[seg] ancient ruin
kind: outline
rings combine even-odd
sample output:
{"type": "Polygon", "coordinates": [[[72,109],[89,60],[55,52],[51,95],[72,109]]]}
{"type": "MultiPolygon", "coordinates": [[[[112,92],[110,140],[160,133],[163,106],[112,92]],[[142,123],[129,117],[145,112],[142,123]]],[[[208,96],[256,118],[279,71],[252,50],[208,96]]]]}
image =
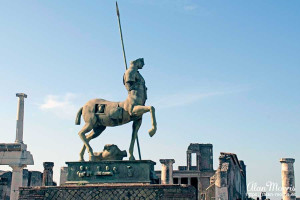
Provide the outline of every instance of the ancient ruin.
{"type": "Polygon", "coordinates": [[[295,159],[291,158],[282,158],[280,159],[281,167],[282,185],[283,190],[282,191],[282,196],[283,200],[296,200],[295,191],[295,183],[294,168],[293,163],[294,165],[295,159]]]}
{"type": "Polygon", "coordinates": [[[216,170],[213,169],[213,148],[212,144],[207,144],[191,143],[187,150],[187,166],[178,166],[178,170],[173,170],[173,163],[176,162],[172,159],[161,159],[162,167],[162,171],[156,171],[160,184],[171,184],[172,181],[175,184],[185,184],[193,186],[197,189],[197,195],[198,199],[205,200],[217,199],[228,200],[239,199],[244,200],[248,199],[246,196],[247,192],[246,181],[246,167],[243,161],[239,160],[235,154],[221,152],[219,160],[219,168],[216,170]],[[196,166],[192,165],[193,154],[195,154],[196,160],[196,166]]]}
{"type": "Polygon", "coordinates": [[[23,182],[23,169],[28,165],[34,165],[33,157],[29,151],[27,151],[27,145],[23,141],[23,132],[24,110],[24,99],[27,98],[27,95],[23,93],[18,93],[15,95],[19,98],[18,101],[17,117],[16,134],[16,138],[14,143],[0,143],[0,152],[1,156],[0,165],[9,165],[12,169],[12,175],[10,189],[10,200],[17,200],[19,196],[19,187],[21,187],[23,182]]]}
{"type": "Polygon", "coordinates": [[[227,153],[221,152],[219,159],[219,166],[214,176],[211,177],[210,186],[206,190],[206,200],[217,199],[221,199],[225,200],[236,199],[236,200],[240,199],[242,200],[247,199],[247,195],[246,172],[246,166],[242,160],[238,160],[237,155],[232,153],[227,153]]]}
{"type": "MultiPolygon", "coordinates": [[[[143,57],[130,62],[130,66],[127,70],[127,65],[122,35],[119,10],[116,4],[122,43],[126,70],[123,79],[124,85],[128,93],[126,100],[122,102],[113,102],[102,99],[94,99],[89,101],[82,107],[78,111],[75,122],[76,125],[80,125],[81,117],[86,122],[78,134],[84,144],[80,152],[80,160],[67,162],[67,168],[62,168],[61,186],[55,187],[33,187],[21,188],[20,199],[42,199],[46,198],[51,199],[184,199],[188,200],[193,199],[197,199],[196,190],[193,186],[177,185],[172,184],[172,160],[160,161],[165,164],[164,185],[158,184],[158,179],[154,171],[154,167],[156,163],[150,160],[142,160],[138,140],[138,131],[142,123],[143,114],[150,112],[151,116],[151,127],[149,131],[150,138],[157,132],[157,126],[154,107],[145,105],[147,98],[147,89],[144,78],[139,72],[145,65],[143,57]],[[108,127],[112,127],[125,124],[133,121],[132,128],[131,142],[129,149],[129,160],[122,160],[127,155],[126,151],[122,151],[115,145],[106,145],[103,152],[95,153],[89,143],[93,139],[97,137],[108,127]],[[134,148],[136,141],[140,160],[136,160],[133,154],[134,148]],[[89,154],[89,161],[84,161],[84,155],[86,149],[89,154]]],[[[47,167],[42,180],[49,180],[48,174],[52,174],[52,169],[53,165],[45,164],[47,167]]]]}

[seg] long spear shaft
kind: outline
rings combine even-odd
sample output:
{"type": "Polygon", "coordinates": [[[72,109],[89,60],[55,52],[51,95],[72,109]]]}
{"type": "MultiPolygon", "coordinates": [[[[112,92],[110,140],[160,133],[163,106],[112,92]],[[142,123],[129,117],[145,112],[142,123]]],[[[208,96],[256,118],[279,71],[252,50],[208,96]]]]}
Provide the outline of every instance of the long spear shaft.
{"type": "MultiPolygon", "coordinates": [[[[119,28],[121,40],[122,44],[123,54],[125,64],[125,68],[127,71],[127,64],[125,50],[123,39],[122,30],[121,26],[120,15],[117,0],[116,3],[116,8],[118,19],[119,28]]],[[[140,161],[141,159],[141,155],[139,142],[138,135],[137,133],[136,138],[137,144],[139,156],[140,161]]]]}
{"type": "Polygon", "coordinates": [[[127,71],[127,64],[125,50],[123,39],[122,30],[121,26],[120,15],[117,0],[116,3],[116,8],[118,19],[119,28],[121,40],[122,44],[123,54],[125,64],[125,68],[127,71]]]}

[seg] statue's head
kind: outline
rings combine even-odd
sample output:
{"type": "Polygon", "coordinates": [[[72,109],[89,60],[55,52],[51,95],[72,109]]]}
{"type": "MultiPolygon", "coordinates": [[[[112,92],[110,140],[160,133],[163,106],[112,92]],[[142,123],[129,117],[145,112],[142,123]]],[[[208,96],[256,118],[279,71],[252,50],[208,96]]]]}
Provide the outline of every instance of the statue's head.
{"type": "Polygon", "coordinates": [[[138,69],[142,69],[144,65],[144,59],[143,58],[139,58],[135,60],[130,62],[130,66],[134,66],[138,68],[138,69]]]}

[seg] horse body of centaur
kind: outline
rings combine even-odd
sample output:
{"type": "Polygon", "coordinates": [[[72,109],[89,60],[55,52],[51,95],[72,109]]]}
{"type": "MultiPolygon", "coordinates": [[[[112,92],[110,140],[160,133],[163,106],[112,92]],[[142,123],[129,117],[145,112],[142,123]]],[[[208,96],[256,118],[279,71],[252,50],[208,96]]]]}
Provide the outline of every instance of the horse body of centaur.
{"type": "Polygon", "coordinates": [[[89,155],[89,161],[95,161],[93,150],[88,141],[97,137],[108,127],[112,127],[122,125],[127,123],[133,121],[131,141],[129,149],[129,160],[135,160],[133,154],[134,146],[137,136],[138,131],[142,123],[142,117],[144,113],[151,112],[152,128],[148,131],[151,137],[155,134],[157,127],[155,115],[155,110],[153,106],[145,106],[146,99],[147,99],[145,82],[142,76],[139,74],[138,69],[142,69],[144,65],[143,59],[138,59],[131,62],[130,68],[125,72],[124,81],[125,86],[128,91],[128,96],[126,100],[122,102],[113,102],[102,99],[93,99],[89,101],[78,111],[75,124],[80,125],[81,114],[85,122],[85,124],[82,129],[78,133],[84,144],[80,153],[80,161],[84,161],[84,153],[87,148],[89,155]]]}

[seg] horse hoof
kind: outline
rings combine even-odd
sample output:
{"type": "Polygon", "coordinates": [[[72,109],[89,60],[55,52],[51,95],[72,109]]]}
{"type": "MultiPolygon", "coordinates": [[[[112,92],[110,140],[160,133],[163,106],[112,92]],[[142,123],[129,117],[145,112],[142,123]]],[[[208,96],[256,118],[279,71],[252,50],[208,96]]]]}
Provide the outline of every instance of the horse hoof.
{"type": "Polygon", "coordinates": [[[157,129],[155,128],[153,128],[148,131],[151,138],[154,134],[155,134],[157,129]]]}
{"type": "Polygon", "coordinates": [[[79,162],[84,162],[85,161],[82,157],[81,159],[80,157],[79,162]]]}

